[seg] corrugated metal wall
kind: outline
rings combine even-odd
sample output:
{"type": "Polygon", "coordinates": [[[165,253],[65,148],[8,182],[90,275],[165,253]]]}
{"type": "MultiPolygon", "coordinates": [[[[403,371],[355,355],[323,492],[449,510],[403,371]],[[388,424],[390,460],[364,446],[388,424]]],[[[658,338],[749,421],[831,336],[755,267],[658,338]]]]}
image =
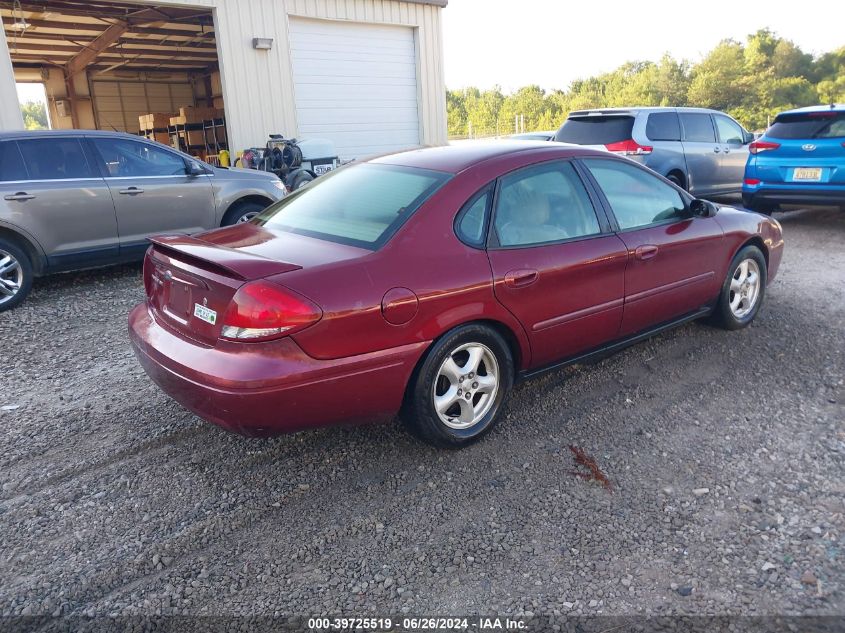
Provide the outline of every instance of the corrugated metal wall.
{"type": "MultiPolygon", "coordinates": [[[[4,29],[0,27],[0,130],[13,130],[24,129],[23,120],[16,93],[15,80],[4,29]]],[[[0,26],[2,26],[2,20],[0,20],[0,26]]]]}

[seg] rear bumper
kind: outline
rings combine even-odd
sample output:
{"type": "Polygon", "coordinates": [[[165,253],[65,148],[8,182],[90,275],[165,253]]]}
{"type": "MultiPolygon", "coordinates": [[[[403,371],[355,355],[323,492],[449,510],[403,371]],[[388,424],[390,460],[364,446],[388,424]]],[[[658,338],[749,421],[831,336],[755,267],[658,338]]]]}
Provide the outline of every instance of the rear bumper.
{"type": "Polygon", "coordinates": [[[129,329],[131,344],[146,373],[169,396],[202,418],[235,433],[251,436],[269,436],[340,423],[387,422],[399,411],[407,382],[416,363],[429,343],[423,342],[338,360],[319,360],[309,357],[290,337],[263,343],[235,343],[220,341],[216,347],[201,346],[180,336],[154,319],[144,304],[139,304],[129,315],[129,329]]]}
{"type": "Polygon", "coordinates": [[[773,185],[766,184],[755,186],[743,186],[743,203],[747,206],[757,203],[800,205],[834,205],[845,204],[845,186],[829,185],[819,185],[815,186],[784,184],[773,185]]]}

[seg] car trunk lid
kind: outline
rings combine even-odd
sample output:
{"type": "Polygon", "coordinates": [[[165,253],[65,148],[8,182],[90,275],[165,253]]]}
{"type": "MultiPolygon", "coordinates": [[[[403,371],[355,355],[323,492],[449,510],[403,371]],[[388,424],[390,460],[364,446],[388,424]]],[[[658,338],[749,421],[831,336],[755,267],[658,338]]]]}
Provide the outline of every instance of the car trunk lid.
{"type": "Polygon", "coordinates": [[[150,308],[157,317],[187,337],[202,343],[213,345],[219,338],[225,314],[236,291],[248,281],[297,270],[302,266],[260,256],[241,249],[212,244],[195,237],[183,236],[151,237],[152,246],[145,261],[144,278],[150,308]]]}

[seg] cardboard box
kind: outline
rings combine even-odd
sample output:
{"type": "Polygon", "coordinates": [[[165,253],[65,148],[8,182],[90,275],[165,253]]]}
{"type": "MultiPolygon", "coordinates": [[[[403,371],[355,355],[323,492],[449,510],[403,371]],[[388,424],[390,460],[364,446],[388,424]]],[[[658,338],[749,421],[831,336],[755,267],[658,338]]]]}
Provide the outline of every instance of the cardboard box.
{"type": "Polygon", "coordinates": [[[205,139],[204,134],[202,130],[196,131],[186,131],[187,145],[205,145],[205,139]]]}
{"type": "Polygon", "coordinates": [[[149,138],[157,142],[167,145],[171,145],[171,139],[170,135],[166,132],[154,132],[149,138]]]}
{"type": "Polygon", "coordinates": [[[200,123],[205,120],[211,119],[215,117],[215,109],[206,107],[185,106],[185,107],[180,108],[180,117],[183,117],[187,123],[200,123]]]}
{"type": "Polygon", "coordinates": [[[169,125],[172,126],[178,125],[182,125],[186,124],[186,120],[185,117],[181,116],[177,116],[175,117],[170,117],[169,120],[169,125]]]}
{"type": "Polygon", "coordinates": [[[218,110],[223,111],[224,107],[224,102],[223,97],[215,97],[213,100],[213,107],[218,110]]]}

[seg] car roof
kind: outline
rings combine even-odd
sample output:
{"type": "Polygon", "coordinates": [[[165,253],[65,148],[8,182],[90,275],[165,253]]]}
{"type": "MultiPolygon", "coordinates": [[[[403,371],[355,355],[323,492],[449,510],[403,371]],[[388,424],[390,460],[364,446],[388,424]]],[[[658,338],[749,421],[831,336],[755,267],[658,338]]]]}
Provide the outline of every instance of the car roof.
{"type": "Polygon", "coordinates": [[[54,130],[30,130],[0,131],[0,140],[28,138],[74,136],[94,136],[117,137],[129,138],[136,140],[145,140],[144,137],[124,132],[99,130],[75,129],[56,129],[54,130]]]}
{"type": "Polygon", "coordinates": [[[563,158],[581,155],[596,155],[596,151],[581,146],[550,141],[497,140],[493,141],[468,141],[446,146],[421,148],[392,154],[371,159],[367,162],[380,164],[413,167],[456,174],[480,163],[488,160],[520,154],[542,153],[553,154],[552,158],[563,158]]]}
{"type": "Polygon", "coordinates": [[[668,107],[658,106],[648,107],[645,106],[641,107],[603,108],[586,109],[573,111],[569,112],[569,117],[576,116],[608,114],[606,115],[619,115],[656,112],[680,112],[703,113],[719,113],[719,111],[707,108],[687,107],[668,107]]]}
{"type": "Polygon", "coordinates": [[[778,116],[785,114],[815,113],[818,112],[845,112],[845,104],[829,104],[827,105],[820,105],[810,106],[784,111],[779,113],[778,116]]]}

